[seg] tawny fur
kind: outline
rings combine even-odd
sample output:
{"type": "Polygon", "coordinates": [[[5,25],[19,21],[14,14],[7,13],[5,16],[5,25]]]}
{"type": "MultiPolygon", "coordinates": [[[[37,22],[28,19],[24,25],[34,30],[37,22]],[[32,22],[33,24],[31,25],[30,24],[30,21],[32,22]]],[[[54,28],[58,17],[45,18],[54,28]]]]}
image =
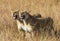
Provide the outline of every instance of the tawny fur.
{"type": "Polygon", "coordinates": [[[28,12],[22,12],[20,15],[18,12],[15,12],[13,15],[14,17],[16,17],[16,20],[17,20],[18,29],[22,29],[28,32],[33,31],[33,30],[36,31],[37,30],[37,31],[40,31],[40,30],[46,30],[47,28],[48,30],[53,29],[53,19],[49,17],[48,18],[41,18],[41,19],[37,19],[37,18],[35,18],[34,16],[31,15],[28,12]],[[14,16],[15,14],[16,16],[14,16]],[[21,17],[23,17],[21,18],[21,17]],[[17,13],[18,13],[18,14],[17,13]],[[17,16],[17,17],[16,16],[17,16]]]}

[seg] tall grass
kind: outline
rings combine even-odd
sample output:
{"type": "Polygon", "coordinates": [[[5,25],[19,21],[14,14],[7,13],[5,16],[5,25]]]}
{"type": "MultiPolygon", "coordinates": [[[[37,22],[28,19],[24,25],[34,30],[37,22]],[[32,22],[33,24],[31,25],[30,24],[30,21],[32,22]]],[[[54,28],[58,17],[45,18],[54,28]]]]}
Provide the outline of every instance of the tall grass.
{"type": "MultiPolygon", "coordinates": [[[[24,38],[23,34],[21,31],[19,34],[17,27],[16,21],[13,20],[12,15],[13,11],[20,10],[20,12],[25,11],[32,11],[29,13],[33,15],[34,14],[40,13],[42,16],[43,17],[48,17],[49,16],[53,18],[54,22],[54,28],[55,30],[59,30],[60,28],[59,29],[60,25],[60,1],[58,0],[0,0],[0,41],[60,41],[60,39],[57,39],[57,38],[53,36],[52,38],[47,36],[44,37],[43,35],[39,37],[38,36],[34,36],[34,35],[31,37],[29,37],[25,36],[28,38],[24,38]]],[[[28,36],[30,36],[29,34],[28,36]]],[[[32,32],[32,34],[33,34],[33,33],[32,32]]]]}

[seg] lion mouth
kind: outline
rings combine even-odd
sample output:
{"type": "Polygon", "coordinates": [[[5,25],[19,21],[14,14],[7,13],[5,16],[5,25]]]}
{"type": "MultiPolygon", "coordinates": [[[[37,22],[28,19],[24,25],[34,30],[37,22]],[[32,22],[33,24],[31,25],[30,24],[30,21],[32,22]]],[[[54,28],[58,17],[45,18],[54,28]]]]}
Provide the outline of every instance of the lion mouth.
{"type": "Polygon", "coordinates": [[[16,19],[16,17],[13,17],[13,19],[16,19]]]}
{"type": "Polygon", "coordinates": [[[24,15],[19,18],[24,19],[25,19],[25,16],[24,15]]]}

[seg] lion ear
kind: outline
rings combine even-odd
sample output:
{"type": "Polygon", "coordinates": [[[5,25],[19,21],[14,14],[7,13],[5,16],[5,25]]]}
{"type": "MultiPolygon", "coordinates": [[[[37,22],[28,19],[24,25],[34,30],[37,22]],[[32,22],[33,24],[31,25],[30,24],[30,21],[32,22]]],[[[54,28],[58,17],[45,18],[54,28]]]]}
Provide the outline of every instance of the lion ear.
{"type": "Polygon", "coordinates": [[[15,11],[19,14],[19,10],[15,11]]]}
{"type": "Polygon", "coordinates": [[[17,10],[12,13],[15,14],[19,15],[19,10],[17,10]]]}
{"type": "Polygon", "coordinates": [[[16,10],[15,13],[19,14],[19,10],[16,10]]]}

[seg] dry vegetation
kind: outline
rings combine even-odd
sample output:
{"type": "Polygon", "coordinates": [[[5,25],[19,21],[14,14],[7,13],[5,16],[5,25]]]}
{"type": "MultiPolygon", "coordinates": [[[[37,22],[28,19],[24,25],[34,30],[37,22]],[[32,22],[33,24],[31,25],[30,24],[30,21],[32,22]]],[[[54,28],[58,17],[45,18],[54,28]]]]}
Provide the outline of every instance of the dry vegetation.
{"type": "Polygon", "coordinates": [[[55,30],[58,30],[60,29],[60,0],[0,0],[0,41],[60,41],[60,39],[57,40],[55,37],[49,38],[46,37],[48,36],[44,37],[46,38],[40,37],[39,38],[34,36],[32,38],[24,39],[26,38],[22,37],[22,34],[18,32],[17,28],[16,23],[12,18],[12,15],[13,11],[20,10],[20,12],[25,11],[31,11],[30,14],[35,14],[39,13],[44,17],[48,17],[49,16],[53,18],[54,22],[54,26],[55,30]],[[57,28],[58,29],[56,29],[56,28],[57,28]]]}

